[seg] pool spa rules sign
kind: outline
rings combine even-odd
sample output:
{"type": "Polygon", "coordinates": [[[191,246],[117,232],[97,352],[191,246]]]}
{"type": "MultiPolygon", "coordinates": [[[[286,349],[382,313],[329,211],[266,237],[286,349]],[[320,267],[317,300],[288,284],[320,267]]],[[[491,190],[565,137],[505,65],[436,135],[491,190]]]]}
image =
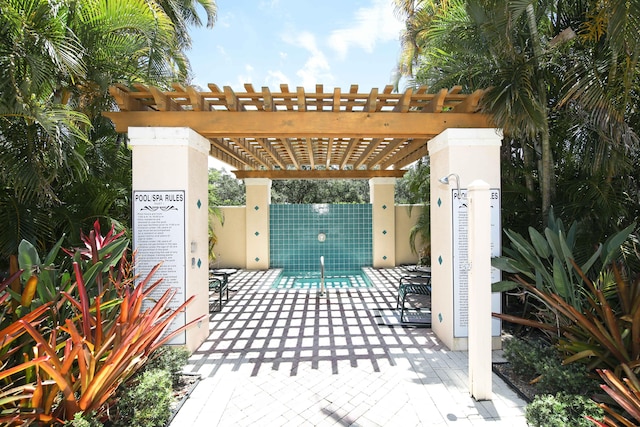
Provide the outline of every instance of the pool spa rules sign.
{"type": "MultiPolygon", "coordinates": [[[[157,300],[168,288],[176,288],[176,293],[169,305],[170,309],[177,309],[185,300],[185,283],[186,279],[185,262],[185,190],[176,191],[133,191],[133,247],[137,252],[135,262],[135,273],[138,277],[137,281],[143,280],[155,265],[162,262],[161,266],[152,279],[151,283],[163,277],[162,282],[151,295],[151,300],[157,300]]],[[[183,312],[178,315],[167,332],[170,332],[185,324],[187,315],[183,312]]],[[[170,344],[186,344],[186,338],[183,332],[171,340],[170,344]]],[[[145,301],[143,307],[150,305],[152,301],[145,301]]]]}
{"type": "MultiPolygon", "coordinates": [[[[467,189],[461,189],[459,193],[452,188],[452,234],[453,248],[454,324],[454,337],[468,337],[468,296],[469,292],[468,275],[470,264],[468,257],[468,210],[467,189]]],[[[501,255],[501,248],[500,189],[490,189],[491,207],[491,242],[487,243],[491,245],[491,253],[493,257],[501,255]]],[[[492,312],[501,312],[501,293],[492,293],[492,312]]],[[[492,336],[500,336],[501,330],[500,319],[492,318],[492,336]]],[[[492,266],[492,283],[500,281],[501,271],[492,266]]]]}

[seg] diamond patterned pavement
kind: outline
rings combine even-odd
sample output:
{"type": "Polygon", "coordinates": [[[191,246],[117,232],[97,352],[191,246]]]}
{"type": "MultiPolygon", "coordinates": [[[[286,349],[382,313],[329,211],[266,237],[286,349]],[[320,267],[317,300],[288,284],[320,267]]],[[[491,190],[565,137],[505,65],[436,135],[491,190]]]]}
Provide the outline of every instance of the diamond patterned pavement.
{"type": "Polygon", "coordinates": [[[172,421],[170,427],[201,426],[526,426],[523,401],[494,374],[492,400],[477,402],[469,396],[467,381],[467,352],[448,352],[429,328],[380,325],[379,310],[392,311],[395,307],[396,287],[404,270],[398,269],[366,269],[375,286],[370,288],[331,289],[322,297],[317,290],[270,289],[277,271],[241,271],[231,276],[229,284],[233,295],[220,311],[211,314],[210,336],[190,358],[187,370],[201,374],[203,378],[172,421]]]}

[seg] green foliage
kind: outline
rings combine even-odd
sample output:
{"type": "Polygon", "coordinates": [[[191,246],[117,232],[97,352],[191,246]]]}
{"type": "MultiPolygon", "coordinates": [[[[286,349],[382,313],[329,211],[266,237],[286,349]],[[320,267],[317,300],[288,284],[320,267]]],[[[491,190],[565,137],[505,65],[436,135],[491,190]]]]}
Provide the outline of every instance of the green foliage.
{"type": "MultiPolygon", "coordinates": [[[[164,335],[168,325],[192,301],[192,297],[174,311],[167,306],[176,291],[169,289],[160,296],[150,297],[162,280],[151,281],[159,266],[152,269],[148,276],[134,284],[131,264],[125,256],[129,243],[122,233],[114,233],[113,229],[103,236],[97,223],[89,235],[81,234],[86,246],[75,251],[64,251],[72,256],[71,272],[53,264],[55,257],[51,252],[42,262],[33,245],[23,242],[18,259],[23,270],[17,270],[0,285],[0,333],[7,337],[0,346],[0,362],[4,365],[0,375],[0,423],[16,418],[24,422],[35,422],[39,425],[55,425],[74,419],[76,413],[95,413],[102,417],[115,390],[142,367],[152,353],[183,329],[164,335]],[[36,293],[31,287],[35,277],[43,288],[36,299],[25,299],[25,292],[36,293]],[[19,287],[11,288],[17,280],[23,283],[19,287]],[[144,306],[143,301],[154,301],[144,306]]],[[[164,364],[175,366],[184,354],[163,356],[164,364]]]]}
{"type": "Polygon", "coordinates": [[[546,359],[557,355],[557,351],[541,340],[525,340],[517,338],[512,338],[504,341],[504,356],[510,364],[515,374],[525,378],[532,379],[541,374],[537,366],[538,361],[542,359],[546,359]]]}
{"type": "Polygon", "coordinates": [[[171,375],[168,371],[161,369],[150,369],[145,371],[127,384],[119,398],[116,407],[119,414],[119,420],[114,422],[114,426],[119,427],[164,427],[171,415],[172,389],[171,375]]]}
{"type": "Polygon", "coordinates": [[[429,157],[426,157],[421,159],[409,168],[403,178],[397,181],[398,183],[402,182],[408,189],[408,198],[401,203],[417,204],[428,203],[430,196],[430,186],[431,182],[429,157]]]}
{"type": "Polygon", "coordinates": [[[369,189],[367,180],[275,180],[272,184],[272,203],[293,204],[334,203],[369,203],[369,189]]]}
{"type": "Polygon", "coordinates": [[[74,416],[73,420],[69,420],[64,423],[64,426],[69,427],[103,427],[103,423],[99,421],[96,417],[95,413],[91,413],[87,414],[81,412],[77,412],[74,416]]]}
{"type": "Polygon", "coordinates": [[[574,395],[563,393],[559,393],[555,395],[539,395],[525,408],[525,416],[528,424],[532,427],[564,427],[568,426],[577,427],[590,427],[594,425],[587,417],[601,420],[604,414],[597,404],[588,398],[580,395],[574,395]]]}
{"type": "Polygon", "coordinates": [[[185,347],[179,346],[165,345],[154,351],[150,356],[146,364],[144,369],[147,370],[161,369],[169,372],[174,386],[178,384],[182,370],[182,369],[187,362],[190,355],[189,351],[185,347]]]}
{"type": "Polygon", "coordinates": [[[636,219],[640,205],[638,171],[638,130],[640,126],[639,90],[640,86],[640,52],[637,36],[640,31],[640,3],[624,1],[605,2],[574,0],[547,2],[452,0],[445,2],[422,0],[411,2],[396,0],[397,13],[406,19],[401,38],[403,50],[398,68],[414,89],[425,84],[431,93],[459,85],[466,94],[479,89],[492,88],[480,102],[482,110],[491,114],[505,136],[501,149],[503,224],[524,235],[528,226],[542,225],[546,219],[542,198],[548,196],[557,213],[585,224],[593,242],[604,241],[611,231],[636,219]]]}
{"type": "Polygon", "coordinates": [[[640,279],[621,262],[615,261],[620,255],[620,247],[634,228],[635,223],[610,237],[604,244],[599,245],[594,254],[580,266],[570,249],[574,246],[575,227],[567,233],[562,232],[561,222],[557,221],[558,231],[549,228],[545,230],[546,240],[540,234],[531,229],[531,243],[515,233],[509,233],[513,248],[505,249],[508,255],[495,260],[494,266],[513,275],[515,281],[507,282],[507,286],[522,286],[532,298],[537,319],[523,318],[510,315],[496,315],[505,320],[530,326],[554,333],[559,342],[559,348],[568,355],[564,363],[581,360],[588,364],[589,369],[608,368],[620,373],[620,364],[640,360],[640,306],[640,279]]]}
{"type": "MultiPolygon", "coordinates": [[[[579,258],[576,252],[578,229],[578,223],[574,222],[567,231],[561,219],[554,217],[553,210],[550,210],[548,224],[544,231],[544,235],[529,226],[529,239],[511,230],[504,231],[512,246],[502,248],[505,255],[492,259],[492,265],[507,273],[515,274],[532,284],[542,292],[555,293],[578,309],[582,309],[585,301],[581,292],[585,282],[585,276],[595,278],[620,252],[620,247],[635,228],[635,223],[621,231],[612,235],[604,244],[599,244],[593,254],[579,258]],[[573,268],[576,263],[580,268],[573,268]]],[[[519,282],[511,280],[493,285],[496,290],[509,290],[519,286],[519,282]]]]}
{"type": "Polygon", "coordinates": [[[504,357],[509,361],[514,373],[535,384],[536,392],[542,394],[555,394],[562,391],[571,394],[580,394],[589,395],[596,392],[598,383],[590,377],[584,365],[574,364],[564,365],[557,349],[539,340],[527,340],[512,338],[504,343],[504,357]]]}
{"type": "Polygon", "coordinates": [[[413,253],[419,256],[419,264],[426,265],[430,265],[431,251],[431,232],[430,228],[431,216],[429,199],[430,195],[430,166],[428,158],[423,158],[410,168],[402,180],[406,183],[410,196],[407,202],[413,204],[422,204],[423,208],[420,212],[418,219],[410,231],[409,240],[410,248],[413,253]],[[419,236],[421,243],[421,247],[416,247],[416,241],[419,236]]]}
{"type": "Polygon", "coordinates": [[[186,82],[190,68],[185,53],[190,41],[187,28],[201,23],[199,12],[204,10],[208,27],[215,22],[216,6],[213,0],[184,1],[104,0],[68,1],[17,0],[0,2],[0,224],[0,262],[16,252],[21,240],[31,241],[40,252],[46,252],[64,232],[74,245],[78,240],[77,231],[88,227],[95,218],[116,218],[126,226],[130,216],[131,172],[130,151],[109,120],[100,114],[116,107],[108,91],[109,86],[118,83],[137,83],[168,87],[175,82],[186,82]]]}
{"type": "Polygon", "coordinates": [[[216,169],[210,168],[208,174],[209,206],[241,206],[245,204],[245,200],[246,194],[244,182],[236,179],[224,169],[216,169]]]}
{"type": "Polygon", "coordinates": [[[512,281],[501,285],[522,287],[533,301],[535,318],[526,318],[505,314],[496,315],[505,320],[541,329],[550,333],[557,341],[557,347],[564,357],[563,363],[582,362],[588,371],[599,370],[612,373],[608,376],[621,382],[623,378],[633,378],[637,372],[640,353],[640,275],[629,266],[637,265],[639,252],[627,249],[620,251],[636,224],[610,236],[604,244],[598,245],[596,251],[585,260],[579,261],[572,251],[575,242],[576,230],[574,226],[567,234],[559,221],[555,230],[548,227],[545,231],[546,240],[541,234],[534,231],[530,232],[531,242],[514,233],[508,234],[512,244],[507,256],[498,259],[494,265],[511,274],[512,281]]]}

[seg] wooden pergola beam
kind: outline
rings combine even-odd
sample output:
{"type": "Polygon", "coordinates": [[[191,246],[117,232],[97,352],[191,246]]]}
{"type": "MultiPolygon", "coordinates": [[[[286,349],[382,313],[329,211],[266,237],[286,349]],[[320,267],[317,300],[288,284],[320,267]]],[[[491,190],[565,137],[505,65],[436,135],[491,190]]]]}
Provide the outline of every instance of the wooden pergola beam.
{"type": "Polygon", "coordinates": [[[229,86],[206,85],[209,90],[200,91],[196,87],[174,83],[170,91],[135,83],[131,89],[118,83],[109,90],[121,111],[102,113],[113,121],[118,132],[127,132],[130,127],[188,127],[210,141],[210,154],[239,169],[279,170],[287,173],[302,169],[310,177],[337,169],[350,173],[351,169],[373,171],[392,169],[398,170],[426,154],[426,142],[448,128],[493,128],[489,115],[478,113],[480,101],[486,90],[478,90],[469,95],[461,93],[462,86],[442,89],[433,95],[425,85],[396,94],[392,85],[387,85],[380,91],[376,88],[364,93],[359,93],[358,85],[351,85],[347,92],[337,88],[327,91],[321,83],[308,93],[302,86],[291,90],[288,84],[279,84],[279,91],[272,92],[267,86],[257,92],[251,83],[244,84],[244,91],[235,91],[229,86]]]}
{"type": "Polygon", "coordinates": [[[256,141],[268,155],[272,158],[274,163],[279,167],[283,169],[286,168],[285,163],[277,152],[273,148],[271,144],[268,139],[264,138],[257,138],[256,141]]]}
{"type": "Polygon", "coordinates": [[[117,132],[126,132],[129,127],[189,127],[207,138],[220,137],[297,137],[304,134],[313,137],[325,137],[418,138],[431,137],[449,128],[486,128],[491,127],[488,115],[473,113],[451,113],[395,114],[387,112],[358,112],[354,111],[349,113],[308,111],[304,113],[289,111],[268,112],[262,111],[246,111],[241,114],[235,112],[223,111],[208,112],[204,111],[175,112],[167,111],[132,111],[128,112],[108,112],[102,113],[115,123],[117,132]]]}
{"type": "Polygon", "coordinates": [[[230,171],[235,175],[237,179],[254,178],[285,179],[367,179],[379,177],[401,178],[406,172],[406,170],[253,170],[251,171],[245,170],[230,171]]]}

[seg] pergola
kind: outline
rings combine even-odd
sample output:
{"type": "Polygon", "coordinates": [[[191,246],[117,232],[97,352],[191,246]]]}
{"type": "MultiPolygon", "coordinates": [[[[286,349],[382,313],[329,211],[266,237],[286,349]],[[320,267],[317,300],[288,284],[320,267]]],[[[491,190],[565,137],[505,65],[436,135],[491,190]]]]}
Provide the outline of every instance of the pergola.
{"type": "Polygon", "coordinates": [[[237,92],[227,85],[222,88],[210,83],[206,92],[192,86],[174,84],[172,92],[137,84],[131,89],[121,84],[109,88],[121,111],[103,113],[115,123],[117,131],[126,133],[129,127],[189,127],[210,141],[210,155],[234,167],[237,178],[268,178],[273,179],[402,177],[406,167],[427,154],[427,142],[448,128],[491,128],[489,116],[478,112],[478,103],[485,90],[478,90],[470,94],[462,94],[460,85],[429,94],[425,86],[393,94],[393,87],[387,84],[382,91],[374,89],[367,93],[358,93],[358,85],[351,85],[347,93],[338,88],[327,90],[319,83],[311,93],[301,87],[291,90],[287,84],[281,84],[277,93],[264,86],[259,92],[250,84],[244,84],[245,92],[237,92]]]}
{"type": "MultiPolygon", "coordinates": [[[[459,86],[428,94],[426,86],[394,94],[391,86],[361,94],[353,84],[347,93],[338,88],[328,91],[318,84],[313,92],[280,84],[279,93],[266,87],[257,92],[251,84],[245,84],[243,93],[209,84],[207,91],[175,84],[171,92],[141,85],[130,88],[116,84],[110,90],[121,111],[103,113],[115,123],[117,132],[129,132],[133,166],[134,216],[140,225],[138,261],[166,261],[167,285],[176,287],[184,301],[185,294],[199,296],[185,314],[185,322],[208,313],[208,292],[206,267],[208,240],[207,182],[207,154],[236,168],[235,177],[246,180],[246,205],[233,216],[237,226],[231,240],[243,249],[240,268],[269,269],[269,196],[272,179],[350,178],[369,179],[372,210],[373,268],[395,267],[396,227],[394,201],[395,178],[402,176],[407,166],[429,153],[432,177],[456,177],[457,193],[443,180],[430,181],[432,281],[433,330],[453,350],[469,349],[471,395],[480,400],[491,398],[491,347],[500,345],[500,331],[492,335],[491,258],[499,248],[499,237],[494,241],[489,230],[500,227],[500,218],[492,218],[492,212],[500,212],[500,159],[501,130],[493,128],[489,116],[478,111],[483,89],[463,95],[459,86]]],[[[183,339],[192,350],[205,339],[209,328],[190,328],[183,339]]]]}

